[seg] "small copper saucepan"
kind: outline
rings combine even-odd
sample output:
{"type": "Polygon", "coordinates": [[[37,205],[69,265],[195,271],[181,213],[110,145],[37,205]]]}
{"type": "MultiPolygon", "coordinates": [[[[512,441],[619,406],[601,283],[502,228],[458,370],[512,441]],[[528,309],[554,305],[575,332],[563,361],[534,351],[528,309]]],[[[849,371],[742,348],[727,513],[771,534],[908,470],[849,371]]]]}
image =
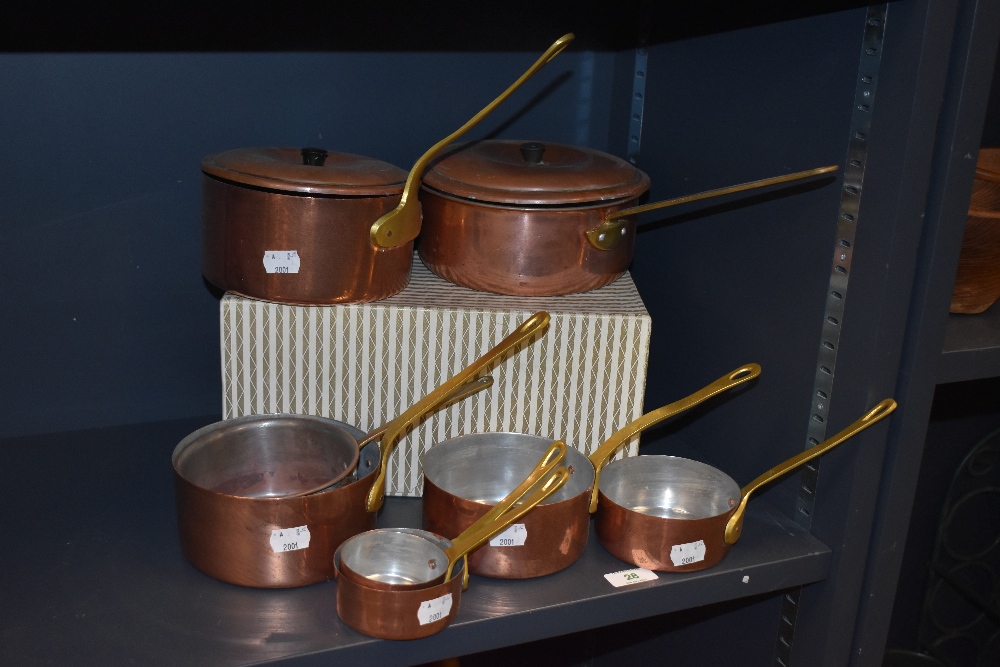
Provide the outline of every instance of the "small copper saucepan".
{"type": "MultiPolygon", "coordinates": [[[[518,579],[547,575],[566,568],[579,558],[587,542],[590,523],[590,508],[596,476],[595,470],[621,446],[642,430],[693,407],[716,395],[756,378],[760,372],[758,364],[750,364],[737,369],[691,395],[647,414],[615,433],[589,459],[577,449],[569,448],[564,462],[571,473],[570,481],[526,517],[470,554],[469,567],[473,574],[498,578],[518,579]]],[[[423,455],[423,527],[448,538],[457,535],[478,520],[525,475],[537,459],[552,443],[551,439],[532,435],[512,433],[481,433],[452,438],[436,445],[423,455]]]]}
{"type": "Polygon", "coordinates": [[[834,436],[767,471],[742,489],[725,473],[704,463],[671,456],[642,456],[616,461],[598,470],[598,489],[594,501],[597,505],[595,529],[601,544],[613,555],[634,565],[652,570],[682,572],[705,569],[720,562],[740,537],[747,501],[756,490],[838,445],[889,415],[897,407],[894,400],[886,398],[861,418],[834,436]]]}
{"type": "MultiPolygon", "coordinates": [[[[338,614],[347,625],[360,632],[383,639],[414,639],[431,635],[445,628],[457,614],[466,570],[464,563],[466,554],[525,515],[567,481],[571,474],[562,465],[548,474],[541,474],[541,470],[556,465],[562,457],[547,454],[528,478],[497,506],[497,511],[486,516],[452,541],[428,532],[411,529],[385,529],[366,532],[347,540],[336,553],[334,560],[338,572],[337,601],[338,614]]],[[[565,453],[565,443],[557,443],[565,453]]]]}

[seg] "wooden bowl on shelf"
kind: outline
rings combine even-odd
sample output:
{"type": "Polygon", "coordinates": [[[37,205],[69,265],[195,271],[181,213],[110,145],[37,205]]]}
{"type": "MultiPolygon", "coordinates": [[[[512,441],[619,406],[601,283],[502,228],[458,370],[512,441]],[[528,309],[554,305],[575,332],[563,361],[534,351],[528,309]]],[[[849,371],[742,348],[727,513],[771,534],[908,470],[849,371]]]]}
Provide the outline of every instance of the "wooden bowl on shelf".
{"type": "Polygon", "coordinates": [[[950,309],[952,313],[974,314],[983,312],[1000,298],[1000,148],[982,148],[979,154],[975,179],[971,196],[954,289],[950,309]]]}

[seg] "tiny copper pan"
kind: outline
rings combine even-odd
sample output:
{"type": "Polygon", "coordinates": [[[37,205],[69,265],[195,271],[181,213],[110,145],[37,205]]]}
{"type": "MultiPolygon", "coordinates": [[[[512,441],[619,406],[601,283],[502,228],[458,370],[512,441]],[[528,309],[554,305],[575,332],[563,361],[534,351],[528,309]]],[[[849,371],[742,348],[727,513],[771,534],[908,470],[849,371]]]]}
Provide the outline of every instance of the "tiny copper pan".
{"type": "MultiPolygon", "coordinates": [[[[757,364],[750,364],[737,369],[691,395],[647,414],[613,434],[590,459],[571,447],[564,462],[572,475],[568,483],[538,507],[511,531],[480,547],[469,555],[469,569],[474,574],[498,578],[517,579],[547,575],[566,568],[580,557],[588,539],[592,498],[597,469],[621,446],[642,430],[699,404],[720,393],[756,378],[761,370],[757,364]]],[[[439,443],[425,453],[422,462],[424,475],[423,524],[425,529],[450,537],[460,533],[485,514],[526,472],[537,458],[551,444],[551,438],[513,433],[483,433],[462,436],[439,443]]]]}
{"type": "Polygon", "coordinates": [[[747,502],[756,490],[828,451],[889,415],[897,407],[894,400],[886,398],[862,417],[834,436],[767,471],[742,489],[725,473],[704,463],[672,456],[641,456],[614,462],[606,466],[600,476],[595,530],[602,545],[615,556],[634,565],[657,571],[684,572],[705,569],[720,562],[740,536],[747,502]]]}
{"type": "Polygon", "coordinates": [[[384,639],[414,639],[434,634],[448,625],[457,613],[462,589],[465,554],[504,529],[562,486],[570,476],[565,467],[558,467],[552,473],[538,481],[525,499],[489,521],[480,523],[453,541],[444,540],[433,534],[422,531],[370,531],[354,537],[344,543],[335,555],[334,562],[338,573],[337,602],[338,614],[347,625],[360,632],[384,639]],[[371,578],[383,581],[394,578],[403,570],[407,571],[404,579],[417,578],[428,569],[425,561],[433,561],[437,567],[431,570],[446,569],[443,579],[436,570],[427,575],[424,587],[395,590],[367,586],[354,578],[343,575],[346,555],[361,556],[363,560],[351,563],[351,569],[357,571],[364,567],[375,573],[371,578]],[[399,561],[397,546],[404,540],[413,544],[407,550],[419,553],[419,560],[411,564],[399,561]],[[353,548],[359,543],[368,543],[360,549],[353,548]]]}

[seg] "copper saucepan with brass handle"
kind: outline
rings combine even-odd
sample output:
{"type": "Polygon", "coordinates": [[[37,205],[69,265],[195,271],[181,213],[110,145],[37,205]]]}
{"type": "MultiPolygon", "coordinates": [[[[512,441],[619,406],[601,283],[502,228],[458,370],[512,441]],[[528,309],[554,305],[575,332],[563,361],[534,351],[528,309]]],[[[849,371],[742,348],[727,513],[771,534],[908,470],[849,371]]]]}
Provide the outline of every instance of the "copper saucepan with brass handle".
{"type": "MultiPolygon", "coordinates": [[[[564,464],[571,473],[570,480],[515,527],[507,540],[494,540],[481,546],[469,555],[469,569],[474,574],[498,578],[521,579],[551,574],[572,565],[582,553],[588,538],[596,474],[614,452],[642,430],[687,410],[715,396],[752,380],[761,372],[757,364],[749,364],[736,369],[689,396],[648,413],[613,434],[590,459],[572,446],[565,454],[564,464]]],[[[457,535],[482,517],[520,480],[552,443],[551,438],[515,433],[479,433],[452,438],[436,445],[424,453],[423,527],[448,538],[457,535]]]]}
{"type": "MultiPolygon", "coordinates": [[[[367,435],[353,426],[334,420],[310,415],[266,414],[244,416],[211,424],[188,435],[177,446],[172,455],[180,539],[184,555],[198,569],[214,578],[238,585],[273,588],[301,586],[333,578],[332,555],[345,538],[375,527],[375,514],[367,511],[366,502],[382,458],[377,437],[381,429],[367,435]]],[[[492,385],[488,376],[455,388],[427,413],[435,412],[492,385]]]]}
{"type": "Polygon", "coordinates": [[[720,562],[740,537],[747,501],[756,490],[826,452],[891,414],[896,407],[895,400],[885,399],[852,424],[832,437],[769,470],[741,489],[732,478],[716,468],[700,462],[674,456],[642,456],[616,461],[604,467],[600,477],[595,527],[600,543],[613,555],[636,566],[659,571],[684,572],[705,569],[720,562]]]}
{"type": "Polygon", "coordinates": [[[634,206],[650,187],[649,176],[623,159],[597,150],[564,144],[512,141],[479,141],[455,146],[430,166],[424,177],[421,199],[424,211],[423,228],[417,250],[424,265],[444,279],[474,289],[502,294],[542,296],[575,293],[596,289],[616,280],[630,265],[635,241],[635,215],[641,212],[804,179],[836,171],[836,165],[792,173],[640,206],[634,206]]]}

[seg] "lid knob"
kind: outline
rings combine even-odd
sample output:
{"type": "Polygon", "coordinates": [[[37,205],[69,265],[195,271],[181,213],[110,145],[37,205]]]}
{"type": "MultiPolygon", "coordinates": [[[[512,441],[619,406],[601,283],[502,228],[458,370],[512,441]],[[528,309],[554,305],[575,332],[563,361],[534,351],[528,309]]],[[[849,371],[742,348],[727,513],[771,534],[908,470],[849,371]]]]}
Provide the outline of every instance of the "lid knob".
{"type": "Polygon", "coordinates": [[[323,166],[328,155],[328,151],[324,149],[320,148],[307,147],[301,149],[302,156],[304,165],[315,166],[323,166]]]}
{"type": "Polygon", "coordinates": [[[542,155],[547,147],[544,144],[539,142],[525,142],[520,145],[520,151],[525,162],[529,164],[540,164],[542,160],[542,155]]]}

